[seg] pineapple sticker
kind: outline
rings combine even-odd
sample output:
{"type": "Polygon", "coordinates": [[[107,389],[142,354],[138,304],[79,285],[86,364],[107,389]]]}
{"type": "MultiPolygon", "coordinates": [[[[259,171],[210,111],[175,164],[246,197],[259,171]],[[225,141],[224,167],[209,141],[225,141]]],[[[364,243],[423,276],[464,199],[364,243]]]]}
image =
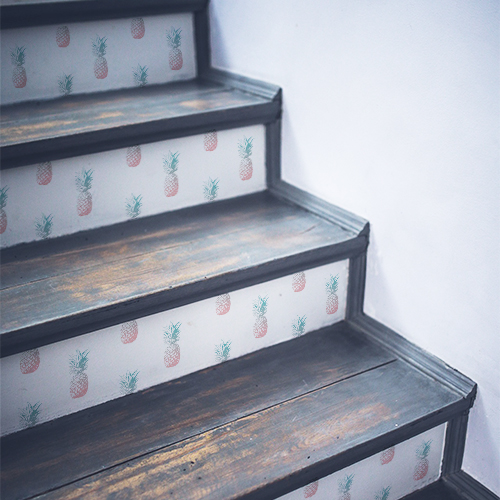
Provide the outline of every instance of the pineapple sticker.
{"type": "Polygon", "coordinates": [[[42,162],[37,167],[37,172],[36,177],[38,185],[47,185],[51,182],[52,178],[52,167],[51,162],[42,162]]]}
{"type": "Polygon", "coordinates": [[[179,152],[172,153],[169,150],[169,154],[164,158],[163,163],[163,167],[166,175],[164,185],[164,192],[166,197],[171,197],[175,196],[178,192],[179,187],[177,174],[179,159],[179,152]]]}
{"type": "Polygon", "coordinates": [[[255,338],[260,338],[266,335],[268,327],[267,319],[265,315],[267,312],[268,297],[267,296],[263,298],[259,295],[258,298],[253,304],[253,313],[256,319],[253,329],[253,333],[255,338]]]}
{"type": "Polygon", "coordinates": [[[127,395],[132,393],[136,391],[137,387],[138,377],[139,371],[137,370],[134,372],[128,372],[123,376],[120,377],[120,391],[123,395],[127,395]]]}
{"type": "Polygon", "coordinates": [[[145,26],[143,18],[138,17],[140,18],[133,18],[131,22],[131,33],[133,38],[136,39],[141,39],[144,37],[145,31],[145,26]]]}
{"type": "Polygon", "coordinates": [[[215,357],[218,363],[219,362],[223,362],[228,360],[230,355],[231,341],[226,341],[228,342],[221,341],[221,343],[215,346],[215,357]]]}
{"type": "Polygon", "coordinates": [[[175,29],[172,27],[169,33],[168,30],[166,35],[167,39],[167,42],[170,48],[169,55],[169,65],[171,70],[180,70],[183,65],[183,58],[182,53],[180,49],[181,43],[181,28],[175,29]]]}
{"type": "Polygon", "coordinates": [[[79,216],[85,216],[91,213],[92,209],[92,195],[90,191],[92,184],[93,176],[93,172],[91,169],[87,170],[83,169],[80,175],[77,175],[75,181],[77,189],[79,193],[77,201],[77,212],[79,216]]]}
{"type": "Polygon", "coordinates": [[[56,31],[56,40],[57,46],[63,48],[67,47],[70,43],[70,35],[69,28],[66,26],[59,26],[56,31]]]}
{"type": "Polygon", "coordinates": [[[353,481],[354,475],[355,474],[350,474],[352,475],[345,475],[343,479],[339,481],[338,485],[338,489],[340,496],[339,495],[339,500],[351,500],[350,487],[351,489],[353,481]]]}
{"type": "Polygon", "coordinates": [[[217,179],[212,180],[210,177],[209,179],[204,185],[204,198],[208,201],[213,201],[217,198],[219,186],[219,179],[215,178],[217,179]]]}
{"type": "Polygon", "coordinates": [[[306,316],[301,316],[303,317],[298,317],[296,321],[292,324],[292,332],[294,337],[298,337],[302,336],[305,332],[306,322],[306,316]]]}
{"type": "Polygon", "coordinates": [[[142,195],[135,196],[132,194],[126,201],[125,205],[127,215],[130,219],[134,219],[138,217],[140,213],[142,206],[142,195]]]}
{"type": "Polygon", "coordinates": [[[146,66],[142,66],[138,65],[136,70],[133,71],[133,74],[134,84],[139,87],[143,87],[147,85],[148,72],[148,68],[146,66]]]}
{"type": "Polygon", "coordinates": [[[378,492],[375,496],[375,500],[388,500],[390,491],[391,490],[391,486],[387,486],[389,487],[384,488],[378,492]]]}
{"type": "Polygon", "coordinates": [[[132,343],[137,339],[138,333],[138,326],[137,321],[133,320],[134,321],[127,322],[121,325],[121,342],[124,344],[132,343]]]}
{"type": "Polygon", "coordinates": [[[22,374],[29,374],[35,372],[38,368],[40,364],[40,358],[38,349],[33,349],[25,352],[21,354],[20,365],[20,369],[22,374]]]}
{"type": "Polygon", "coordinates": [[[326,304],[326,310],[327,314],[335,314],[338,309],[338,297],[336,292],[338,291],[338,282],[339,276],[337,275],[334,277],[332,274],[326,284],[327,299],[326,304]]]}
{"type": "Polygon", "coordinates": [[[24,409],[22,409],[19,416],[20,418],[20,423],[22,427],[26,428],[31,427],[37,424],[39,419],[41,403],[38,402],[33,405],[29,403],[27,405],[24,409]]]}
{"type": "Polygon", "coordinates": [[[72,93],[73,87],[73,77],[71,74],[69,75],[64,74],[63,76],[59,78],[58,82],[59,92],[60,92],[62,96],[68,96],[72,93]]]}
{"type": "Polygon", "coordinates": [[[229,294],[225,294],[218,296],[216,299],[216,314],[219,315],[225,315],[230,309],[231,303],[229,294]]]}
{"type": "Polygon", "coordinates": [[[315,495],[318,489],[319,483],[319,481],[315,481],[305,486],[303,492],[304,498],[310,498],[315,495]]]}
{"type": "Polygon", "coordinates": [[[298,292],[302,291],[305,288],[306,282],[305,272],[300,272],[295,274],[294,274],[292,278],[292,288],[294,292],[298,292]]]}
{"type": "Polygon", "coordinates": [[[393,459],[395,454],[395,448],[394,446],[382,452],[380,456],[380,463],[383,465],[390,463],[393,459]]]}
{"type": "Polygon", "coordinates": [[[107,40],[105,37],[101,37],[97,36],[96,39],[92,40],[92,52],[95,58],[94,67],[94,74],[97,79],[105,79],[108,74],[108,68],[107,61],[104,56],[105,56],[107,47],[107,40]]]}
{"type": "Polygon", "coordinates": [[[126,161],[128,166],[131,167],[136,167],[140,164],[141,160],[141,145],[137,145],[127,148],[126,157],[126,161]]]}
{"type": "Polygon", "coordinates": [[[0,189],[0,234],[2,234],[6,231],[7,227],[7,215],[4,209],[5,209],[7,202],[8,197],[7,193],[9,188],[7,186],[5,187],[0,189]]]}
{"type": "Polygon", "coordinates": [[[432,440],[428,440],[430,441],[425,441],[417,448],[416,453],[417,459],[418,461],[416,465],[414,470],[413,479],[416,481],[423,479],[427,475],[428,471],[429,464],[428,457],[431,447],[432,440]]]}
{"type": "Polygon", "coordinates": [[[238,143],[238,152],[241,159],[240,163],[239,172],[239,176],[242,181],[251,179],[253,172],[252,160],[251,159],[253,144],[253,139],[251,136],[249,139],[245,138],[238,143]]]}
{"type": "Polygon", "coordinates": [[[53,214],[46,215],[42,214],[41,218],[35,220],[35,231],[37,236],[42,239],[48,239],[52,231],[53,223],[53,214]]]}
{"type": "Polygon", "coordinates": [[[88,377],[85,372],[88,365],[88,357],[89,351],[87,350],[83,352],[83,353],[77,350],[76,355],[70,357],[70,372],[72,376],[70,384],[70,396],[74,399],[84,397],[88,390],[88,377]]]}
{"type": "Polygon", "coordinates": [[[164,340],[167,345],[164,355],[164,362],[166,367],[174,367],[179,363],[180,359],[180,348],[178,344],[179,338],[181,322],[175,324],[171,322],[170,326],[164,330],[164,340]]]}
{"type": "Polygon", "coordinates": [[[25,53],[26,49],[24,46],[20,47],[16,46],[15,50],[11,52],[11,61],[14,66],[12,78],[13,82],[15,88],[25,88],[27,81],[27,77],[26,72],[24,67],[25,59],[25,53]]]}
{"type": "Polygon", "coordinates": [[[204,135],[204,147],[205,151],[214,151],[216,148],[218,143],[217,132],[216,130],[211,130],[204,135]]]}

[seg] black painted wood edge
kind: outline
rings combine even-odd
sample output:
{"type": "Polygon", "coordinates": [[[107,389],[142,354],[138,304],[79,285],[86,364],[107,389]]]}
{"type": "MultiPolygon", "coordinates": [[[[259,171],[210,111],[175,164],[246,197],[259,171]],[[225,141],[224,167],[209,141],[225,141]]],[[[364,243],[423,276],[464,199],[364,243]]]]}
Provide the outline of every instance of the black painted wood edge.
{"type": "Polygon", "coordinates": [[[276,183],[279,179],[281,168],[281,130],[282,120],[280,118],[266,125],[266,181],[268,188],[276,183]]]}
{"type": "Polygon", "coordinates": [[[363,314],[364,299],[365,289],[366,273],[367,253],[365,252],[350,259],[347,296],[346,315],[346,320],[350,320],[362,314],[363,314]]]}
{"type": "Polygon", "coordinates": [[[194,30],[196,54],[197,66],[197,73],[198,75],[206,72],[211,65],[211,53],[210,32],[210,28],[208,10],[208,0],[207,0],[205,6],[200,10],[194,12],[194,30]]]}
{"type": "Polygon", "coordinates": [[[468,401],[468,405],[465,410],[470,409],[473,405],[477,390],[477,385],[472,380],[451,367],[437,357],[410,342],[402,336],[374,319],[364,314],[360,314],[349,320],[350,325],[365,333],[378,343],[388,349],[399,357],[426,374],[452,390],[468,401]]]}
{"type": "Polygon", "coordinates": [[[500,500],[500,497],[472,477],[464,471],[461,470],[442,478],[444,483],[459,494],[463,498],[466,500],[500,500]]]}
{"type": "MultiPolygon", "coordinates": [[[[327,202],[282,180],[281,179],[272,184],[269,189],[272,194],[281,199],[292,202],[297,205],[321,217],[361,236],[369,237],[369,221],[337,206],[327,202]]],[[[271,177],[276,178],[276,172],[271,177]]]]}
{"type": "Polygon", "coordinates": [[[442,475],[445,476],[461,470],[465,448],[469,411],[467,411],[457,416],[448,422],[446,434],[442,465],[442,475]]]}
{"type": "Polygon", "coordinates": [[[27,3],[1,6],[1,29],[9,29],[35,26],[109,19],[186,12],[196,12],[205,8],[209,0],[143,0],[139,2],[135,0],[72,0],[74,1],[38,2],[34,1],[27,3]]]}

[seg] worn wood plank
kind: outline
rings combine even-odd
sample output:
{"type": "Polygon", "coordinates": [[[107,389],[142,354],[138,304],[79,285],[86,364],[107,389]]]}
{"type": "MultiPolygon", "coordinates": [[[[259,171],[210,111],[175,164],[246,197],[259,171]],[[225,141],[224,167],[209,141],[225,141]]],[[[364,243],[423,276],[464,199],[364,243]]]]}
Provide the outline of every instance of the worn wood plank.
{"type": "Polygon", "coordinates": [[[24,498],[62,485],[130,459],[153,451],[320,388],[393,361],[394,357],[356,333],[343,322],[332,327],[251,354],[130,396],[113,401],[4,438],[1,443],[3,498],[24,498]]]}
{"type": "Polygon", "coordinates": [[[466,498],[460,495],[444,483],[443,480],[439,480],[429,485],[424,488],[404,497],[404,498],[400,500],[466,500],[466,498]]]}
{"type": "Polygon", "coordinates": [[[351,460],[357,461],[352,452],[399,427],[408,426],[456,401],[458,396],[399,360],[288,401],[198,435],[156,452],[133,460],[42,496],[47,499],[108,498],[135,499],[180,498],[198,499],[273,498],[304,484],[304,479],[313,471],[319,476],[350,464],[342,460],[343,455],[351,452],[351,460]]]}
{"type": "Polygon", "coordinates": [[[126,238],[118,231],[114,232],[116,239],[100,244],[94,239],[78,248],[77,244],[61,242],[62,248],[51,255],[36,256],[31,249],[25,252],[32,258],[16,259],[13,250],[2,271],[5,288],[0,291],[2,306],[2,356],[34,346],[67,338],[143,315],[179,306],[184,301],[190,302],[216,294],[217,290],[228,291],[299,270],[343,258],[354,252],[364,250],[366,241],[339,227],[298,208],[278,201],[265,193],[211,207],[195,207],[162,219],[163,227],[155,221],[153,231],[139,236],[135,225],[126,238]]]}

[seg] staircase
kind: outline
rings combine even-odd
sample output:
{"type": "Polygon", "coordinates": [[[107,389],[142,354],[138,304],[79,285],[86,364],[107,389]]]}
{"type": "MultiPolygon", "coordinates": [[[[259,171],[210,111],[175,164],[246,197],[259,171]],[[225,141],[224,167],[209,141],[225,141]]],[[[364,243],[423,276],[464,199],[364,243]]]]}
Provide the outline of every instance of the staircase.
{"type": "Polygon", "coordinates": [[[2,169],[0,227],[2,242],[1,408],[1,493],[3,499],[54,498],[287,498],[414,498],[494,498],[461,470],[468,414],[477,388],[472,381],[362,312],[369,222],[286,183],[280,174],[280,126],[282,95],[279,87],[211,68],[207,0],[123,0],[119,2],[88,0],[31,1],[22,3],[5,1],[2,8],[2,169]]]}

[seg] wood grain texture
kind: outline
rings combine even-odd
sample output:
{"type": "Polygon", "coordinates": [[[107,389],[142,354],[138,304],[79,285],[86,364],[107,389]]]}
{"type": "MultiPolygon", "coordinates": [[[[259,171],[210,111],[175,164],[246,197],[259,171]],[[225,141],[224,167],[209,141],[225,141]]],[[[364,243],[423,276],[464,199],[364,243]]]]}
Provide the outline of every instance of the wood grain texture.
{"type": "Polygon", "coordinates": [[[465,500],[465,498],[449,487],[441,480],[436,481],[436,482],[429,485],[424,488],[404,497],[404,498],[400,500],[465,500]]]}
{"type": "MultiPolygon", "coordinates": [[[[343,455],[357,449],[361,450],[367,442],[391,433],[397,426],[410,426],[413,422],[438,411],[458,400],[455,394],[398,360],[226,424],[155,452],[133,460],[42,496],[47,499],[108,498],[135,499],[179,498],[200,499],[271,499],[304,485],[313,473],[319,477],[351,464],[343,461],[343,455]]],[[[361,451],[354,461],[358,461],[363,455],[361,451]]]]}
{"type": "Polygon", "coordinates": [[[22,245],[4,253],[1,278],[2,323],[1,328],[2,356],[78,335],[107,326],[198,300],[305,269],[344,258],[367,247],[364,238],[358,239],[356,235],[294,206],[282,203],[265,192],[218,204],[196,207],[152,217],[148,223],[123,225],[116,229],[105,228],[99,233],[56,239],[44,246],[38,244],[22,245]],[[108,236],[99,237],[104,231],[109,232],[108,236]]]}
{"type": "Polygon", "coordinates": [[[3,499],[24,498],[68,483],[112,466],[181,441],[342,380],[394,361],[394,356],[368,342],[343,322],[332,327],[251,354],[130,396],[109,402],[4,438],[1,443],[3,499]]]}

